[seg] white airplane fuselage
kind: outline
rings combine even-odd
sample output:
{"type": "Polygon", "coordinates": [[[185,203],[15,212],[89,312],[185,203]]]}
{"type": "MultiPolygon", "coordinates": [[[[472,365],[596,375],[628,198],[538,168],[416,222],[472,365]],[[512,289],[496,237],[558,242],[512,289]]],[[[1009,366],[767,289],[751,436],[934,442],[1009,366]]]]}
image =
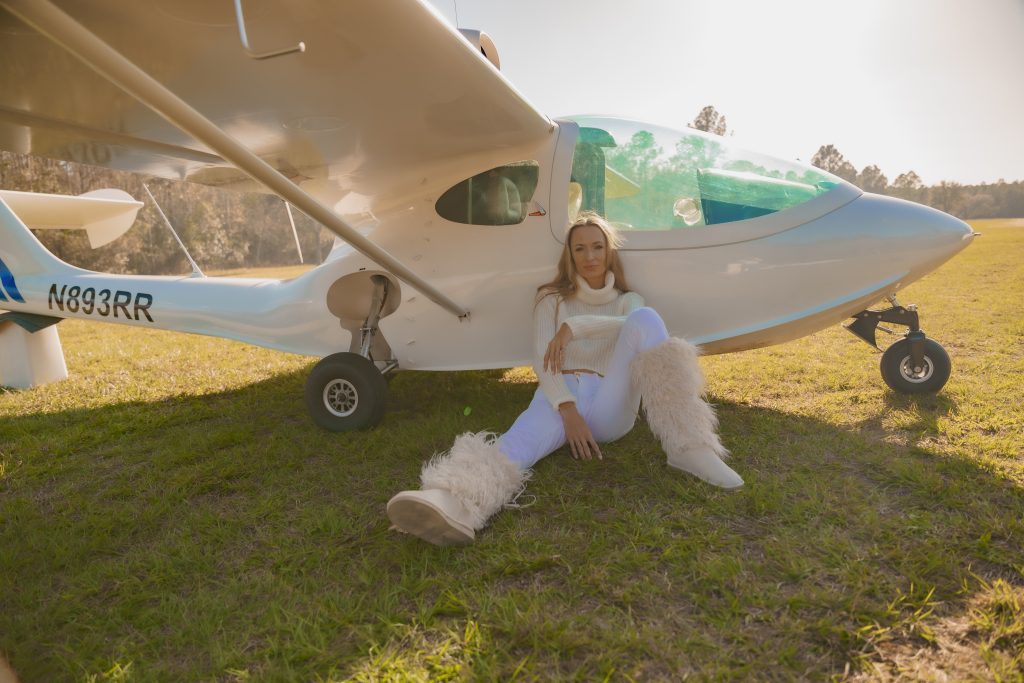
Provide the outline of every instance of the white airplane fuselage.
{"type": "MultiPolygon", "coordinates": [[[[5,205],[0,208],[4,236],[0,251],[18,298],[5,279],[4,310],[61,318],[75,318],[220,336],[294,353],[320,357],[349,349],[358,312],[369,307],[365,276],[339,283],[346,275],[381,273],[391,280],[389,312],[379,326],[401,368],[432,370],[499,368],[527,364],[533,360],[530,327],[536,286],[552,278],[569,216],[571,169],[580,126],[567,120],[530,156],[538,165],[538,182],[531,206],[541,209],[515,225],[470,225],[444,220],[434,208],[442,188],[427,186],[423,193],[380,208],[367,196],[347,218],[362,233],[470,312],[466,319],[457,318],[341,242],[323,264],[293,280],[113,275],[86,271],[61,262],[48,253],[5,205]],[[327,298],[333,284],[335,301],[345,301],[355,317],[342,321],[327,298]]],[[[663,316],[671,332],[700,344],[707,353],[740,351],[785,342],[835,324],[915,281],[966,247],[975,233],[962,221],[930,208],[894,198],[867,194],[844,182],[808,201],[767,215],[719,224],[669,229],[625,230],[622,256],[629,285],[663,316]]],[[[335,205],[342,215],[354,205],[350,196],[335,205]]],[[[486,170],[471,167],[466,176],[486,170]]]]}

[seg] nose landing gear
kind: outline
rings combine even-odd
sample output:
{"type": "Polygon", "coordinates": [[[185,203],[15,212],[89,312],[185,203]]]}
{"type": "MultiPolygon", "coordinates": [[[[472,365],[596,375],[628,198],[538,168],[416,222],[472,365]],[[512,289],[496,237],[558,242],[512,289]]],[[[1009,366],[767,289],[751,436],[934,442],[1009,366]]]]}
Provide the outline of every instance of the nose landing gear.
{"type": "Polygon", "coordinates": [[[873,347],[878,348],[875,338],[876,328],[883,322],[907,326],[909,330],[904,337],[887,348],[881,358],[880,369],[883,380],[895,391],[907,394],[934,393],[940,390],[946,383],[951,373],[951,363],[948,355],[941,345],[926,336],[920,328],[916,306],[912,305],[906,307],[899,305],[894,296],[889,296],[891,307],[882,311],[866,310],[854,315],[855,320],[844,327],[873,347]]]}

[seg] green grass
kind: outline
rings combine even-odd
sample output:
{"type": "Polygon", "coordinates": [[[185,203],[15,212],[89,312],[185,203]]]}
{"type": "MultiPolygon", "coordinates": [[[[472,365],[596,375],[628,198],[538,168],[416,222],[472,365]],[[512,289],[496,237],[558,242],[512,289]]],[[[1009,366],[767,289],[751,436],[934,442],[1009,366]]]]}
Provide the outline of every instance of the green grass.
{"type": "Polygon", "coordinates": [[[923,328],[953,357],[953,378],[938,396],[910,398],[887,391],[878,374],[878,354],[838,327],[777,348],[703,359],[727,444],[747,485],[740,493],[724,493],[668,469],[646,425],[604,450],[604,461],[574,461],[562,450],[540,463],[530,487],[534,506],[500,514],[471,548],[437,548],[389,531],[383,505],[394,492],[415,484],[421,462],[463,430],[502,429],[525,407],[534,389],[527,372],[400,373],[391,383],[391,408],[380,429],[340,436],[315,429],[303,409],[302,386],[312,361],[222,340],[68,321],[60,327],[71,376],[66,382],[22,392],[0,392],[0,648],[25,681],[656,680],[889,680],[902,679],[1022,681],[1024,670],[1024,230],[996,221],[975,225],[985,235],[971,248],[900,296],[921,306],[923,328]]]}

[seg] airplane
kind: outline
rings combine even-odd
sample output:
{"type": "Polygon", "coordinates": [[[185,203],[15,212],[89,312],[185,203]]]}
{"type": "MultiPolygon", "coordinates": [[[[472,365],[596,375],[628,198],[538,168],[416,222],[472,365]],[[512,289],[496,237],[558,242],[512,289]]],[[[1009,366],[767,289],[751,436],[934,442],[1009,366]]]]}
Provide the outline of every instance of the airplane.
{"type": "Polygon", "coordinates": [[[631,284],[664,318],[671,333],[688,339],[712,355],[788,342],[851,318],[848,329],[875,347],[878,324],[903,325],[908,331],[881,355],[881,374],[891,388],[906,393],[938,392],[950,376],[950,358],[921,328],[916,307],[899,305],[894,295],[967,247],[976,235],[966,223],[927,206],[866,192],[820,168],[739,149],[728,139],[697,131],[591,115],[553,119],[538,111],[502,74],[494,43],[485,32],[455,28],[421,0],[289,1],[221,0],[0,0],[0,148],[238,190],[273,192],[338,236],[325,262],[294,279],[118,275],[86,271],[63,262],[44,248],[29,228],[84,229],[95,247],[128,231],[141,204],[123,192],[106,190],[75,197],[3,191],[0,205],[0,384],[30,388],[68,375],[55,323],[70,318],[212,335],[320,358],[306,379],[305,401],[315,423],[331,431],[371,428],[385,415],[388,374],[400,369],[448,371],[531,365],[530,323],[536,286],[551,278],[568,223],[582,210],[596,211],[620,227],[624,238],[621,254],[631,284]]]}

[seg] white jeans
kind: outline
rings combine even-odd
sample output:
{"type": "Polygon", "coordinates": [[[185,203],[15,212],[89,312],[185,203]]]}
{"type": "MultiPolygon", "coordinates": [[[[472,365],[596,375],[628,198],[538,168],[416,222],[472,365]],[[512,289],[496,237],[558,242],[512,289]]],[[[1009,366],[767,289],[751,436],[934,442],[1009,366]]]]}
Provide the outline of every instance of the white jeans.
{"type": "MultiPolygon", "coordinates": [[[[598,443],[618,440],[632,429],[638,413],[641,396],[631,379],[630,363],[638,353],[654,347],[668,339],[668,332],[662,319],[654,309],[646,307],[635,310],[627,317],[619,334],[605,377],[589,373],[565,375],[568,388],[576,398],[577,407],[598,443]]],[[[539,388],[526,411],[520,415],[510,429],[498,439],[499,449],[522,470],[528,469],[544,457],[566,443],[563,420],[539,388]]]]}

